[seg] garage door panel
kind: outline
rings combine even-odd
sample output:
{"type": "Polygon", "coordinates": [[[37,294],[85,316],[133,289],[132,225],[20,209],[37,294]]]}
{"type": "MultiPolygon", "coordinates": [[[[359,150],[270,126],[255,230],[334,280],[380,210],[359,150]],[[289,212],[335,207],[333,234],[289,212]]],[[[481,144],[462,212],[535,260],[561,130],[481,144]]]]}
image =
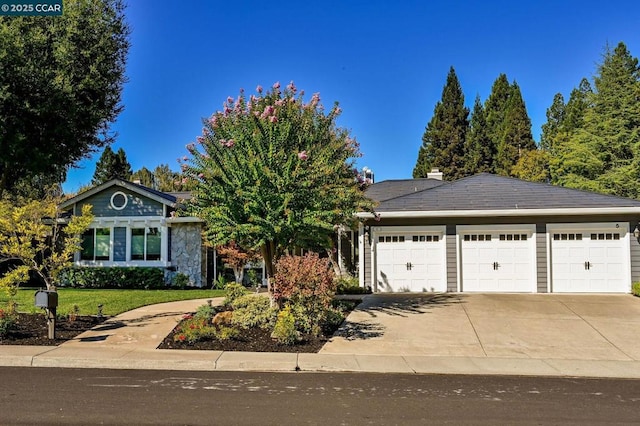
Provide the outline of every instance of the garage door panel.
{"type": "Polygon", "coordinates": [[[559,226],[549,228],[551,243],[550,255],[552,271],[551,276],[552,292],[629,292],[630,282],[630,269],[628,262],[628,229],[613,223],[595,225],[590,229],[578,229],[579,225],[574,225],[575,229],[563,229],[559,226]],[[565,236],[574,237],[573,241],[561,240],[565,236]]]}
{"type": "Polygon", "coordinates": [[[512,230],[504,227],[496,229],[489,226],[483,229],[479,229],[472,231],[465,231],[464,227],[458,228],[461,239],[461,257],[462,291],[495,292],[535,292],[535,275],[534,271],[535,253],[535,239],[531,238],[535,228],[531,225],[528,230],[516,229],[512,230]]]}
{"type": "Polygon", "coordinates": [[[440,234],[433,233],[428,235],[422,231],[413,232],[396,232],[389,234],[382,232],[376,236],[376,248],[377,290],[385,292],[397,292],[446,291],[446,284],[445,241],[440,234]]]}

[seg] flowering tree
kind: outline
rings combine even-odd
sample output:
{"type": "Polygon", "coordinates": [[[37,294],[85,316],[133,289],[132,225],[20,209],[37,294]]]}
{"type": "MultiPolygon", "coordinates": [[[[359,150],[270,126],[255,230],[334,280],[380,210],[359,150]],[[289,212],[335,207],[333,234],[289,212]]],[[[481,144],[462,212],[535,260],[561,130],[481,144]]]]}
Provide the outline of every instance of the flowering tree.
{"type": "Polygon", "coordinates": [[[234,241],[230,241],[230,242],[222,246],[216,248],[217,253],[219,254],[227,265],[233,269],[236,283],[243,283],[244,271],[244,267],[250,262],[258,260],[259,256],[258,252],[254,250],[246,250],[241,247],[234,241]]]}
{"type": "Polygon", "coordinates": [[[34,200],[18,207],[9,201],[0,201],[0,263],[10,262],[17,265],[9,270],[4,276],[0,277],[0,289],[4,288],[10,291],[19,284],[28,280],[30,272],[39,276],[46,284],[48,289],[55,289],[59,273],[65,268],[72,264],[73,254],[81,249],[80,244],[80,236],[88,227],[93,219],[90,205],[83,206],[81,214],[74,216],[64,225],[60,219],[58,207],[60,199],[50,198],[42,200],[34,200]]]}
{"type": "Polygon", "coordinates": [[[321,249],[330,247],[330,236],[336,224],[349,223],[357,209],[370,209],[371,205],[362,192],[364,182],[354,167],[355,159],[360,155],[358,143],[349,136],[348,131],[335,125],[341,111],[337,102],[327,114],[316,92],[307,104],[292,82],[283,90],[277,82],[266,94],[259,85],[256,94],[247,99],[242,89],[237,99],[229,97],[223,105],[223,109],[204,121],[203,131],[195,143],[186,145],[191,157],[183,157],[182,171],[188,178],[195,181],[193,211],[207,222],[206,239],[215,247],[233,240],[243,247],[259,250],[264,260],[268,277],[273,276],[274,259],[286,252],[295,252],[297,248],[321,249]]]}

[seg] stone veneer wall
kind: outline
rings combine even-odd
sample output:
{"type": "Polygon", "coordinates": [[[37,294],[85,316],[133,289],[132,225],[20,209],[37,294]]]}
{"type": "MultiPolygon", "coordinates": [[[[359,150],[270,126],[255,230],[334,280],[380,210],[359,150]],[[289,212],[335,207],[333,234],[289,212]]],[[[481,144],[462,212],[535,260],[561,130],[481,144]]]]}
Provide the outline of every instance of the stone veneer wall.
{"type": "Polygon", "coordinates": [[[171,263],[176,269],[175,273],[182,273],[188,275],[192,285],[199,287],[203,286],[202,271],[202,265],[203,261],[202,254],[202,248],[201,225],[197,223],[177,223],[172,225],[171,232],[171,263]]]}

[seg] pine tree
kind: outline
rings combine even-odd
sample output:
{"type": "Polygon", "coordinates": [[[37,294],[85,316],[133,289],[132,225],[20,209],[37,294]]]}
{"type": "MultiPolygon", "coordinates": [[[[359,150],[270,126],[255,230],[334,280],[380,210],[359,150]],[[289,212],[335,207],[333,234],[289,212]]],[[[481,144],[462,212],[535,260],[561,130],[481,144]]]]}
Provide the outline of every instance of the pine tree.
{"type": "Polygon", "coordinates": [[[484,108],[479,96],[477,96],[474,105],[470,121],[470,128],[467,137],[465,153],[466,172],[470,175],[485,172],[492,173],[494,168],[494,160],[496,152],[496,148],[488,133],[487,125],[484,108]]]}
{"type": "Polygon", "coordinates": [[[484,112],[486,120],[487,133],[494,146],[498,146],[503,137],[504,133],[505,118],[507,106],[511,92],[511,87],[505,74],[500,74],[492,86],[491,93],[485,102],[484,108],[484,112]]]}
{"type": "Polygon", "coordinates": [[[419,152],[417,162],[413,172],[413,178],[426,177],[433,167],[443,172],[445,179],[452,180],[460,178],[468,174],[465,170],[464,152],[466,136],[469,126],[469,109],[464,106],[464,97],[460,84],[453,67],[451,67],[442,94],[441,100],[436,104],[433,116],[426,128],[422,138],[422,145],[419,152]]]}
{"type": "Polygon", "coordinates": [[[118,152],[116,154],[116,168],[114,176],[123,180],[130,180],[132,173],[131,166],[127,159],[126,154],[123,148],[119,148],[118,152]]]}
{"type": "Polygon", "coordinates": [[[526,110],[519,86],[514,82],[511,86],[509,97],[506,106],[504,117],[504,123],[503,134],[497,145],[497,151],[495,161],[495,172],[502,175],[512,175],[512,169],[524,152],[537,149],[531,130],[531,121],[526,110]]]}
{"type": "Polygon", "coordinates": [[[141,185],[151,188],[155,188],[155,181],[153,173],[148,169],[146,167],[142,167],[142,168],[138,170],[131,175],[131,181],[139,181],[141,185]]]}
{"type": "MultiPolygon", "coordinates": [[[[623,196],[638,198],[640,193],[637,183],[640,172],[640,103],[638,99],[640,92],[640,69],[637,58],[632,57],[624,43],[619,43],[613,51],[607,46],[602,62],[598,66],[594,82],[595,90],[590,92],[587,85],[576,92],[576,99],[571,111],[572,125],[579,125],[575,129],[571,129],[555,163],[555,172],[558,183],[572,187],[586,189],[623,196]]],[[[567,110],[565,122],[569,120],[569,114],[567,110]]]]}
{"type": "Polygon", "coordinates": [[[562,93],[557,93],[554,97],[553,103],[546,111],[547,122],[542,125],[541,148],[551,153],[553,153],[554,140],[563,127],[566,107],[562,93]]]}
{"type": "Polygon", "coordinates": [[[117,178],[125,180],[129,180],[132,174],[131,170],[131,166],[127,160],[124,150],[121,147],[116,154],[109,146],[107,146],[96,164],[96,168],[92,180],[92,185],[99,185],[113,179],[117,178]]]}

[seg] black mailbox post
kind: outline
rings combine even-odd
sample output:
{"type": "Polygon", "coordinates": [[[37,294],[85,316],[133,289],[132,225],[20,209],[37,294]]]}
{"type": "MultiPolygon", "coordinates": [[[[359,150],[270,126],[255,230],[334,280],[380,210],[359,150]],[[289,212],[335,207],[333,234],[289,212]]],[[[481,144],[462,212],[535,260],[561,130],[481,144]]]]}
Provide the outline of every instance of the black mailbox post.
{"type": "Polygon", "coordinates": [[[45,309],[47,313],[48,335],[48,339],[55,339],[55,327],[56,311],[58,304],[58,293],[54,290],[40,290],[35,293],[35,306],[45,309]]]}

